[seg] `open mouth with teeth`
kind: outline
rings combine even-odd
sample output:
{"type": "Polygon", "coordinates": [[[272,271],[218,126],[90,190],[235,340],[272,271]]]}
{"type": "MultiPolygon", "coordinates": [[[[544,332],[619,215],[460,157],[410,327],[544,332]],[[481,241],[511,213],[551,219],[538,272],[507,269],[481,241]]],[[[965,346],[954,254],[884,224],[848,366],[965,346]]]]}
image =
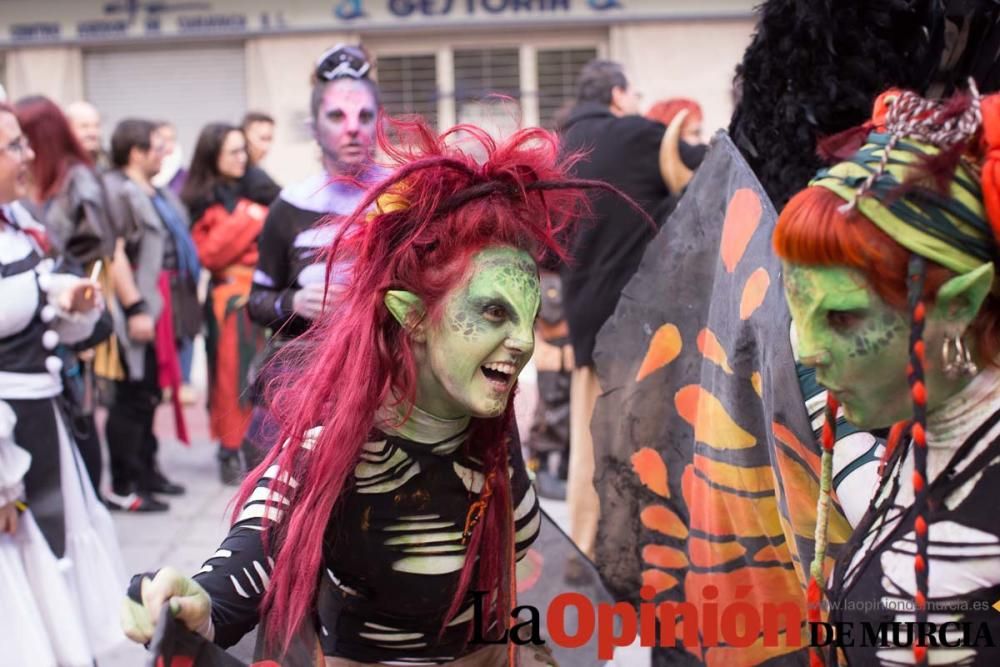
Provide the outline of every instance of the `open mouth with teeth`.
{"type": "Polygon", "coordinates": [[[508,362],[492,362],[483,365],[479,368],[491,386],[498,390],[507,390],[512,384],[517,372],[517,367],[514,363],[508,362]]]}

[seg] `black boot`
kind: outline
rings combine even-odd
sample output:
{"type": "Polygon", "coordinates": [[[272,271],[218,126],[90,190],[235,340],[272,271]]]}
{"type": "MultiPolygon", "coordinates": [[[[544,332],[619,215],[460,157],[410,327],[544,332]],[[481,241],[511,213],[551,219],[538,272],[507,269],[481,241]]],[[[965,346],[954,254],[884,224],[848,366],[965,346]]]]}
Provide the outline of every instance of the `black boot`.
{"type": "Polygon", "coordinates": [[[240,461],[239,450],[220,447],[217,457],[219,461],[220,471],[220,479],[223,484],[230,486],[238,486],[241,482],[243,478],[242,466],[240,461]]]}

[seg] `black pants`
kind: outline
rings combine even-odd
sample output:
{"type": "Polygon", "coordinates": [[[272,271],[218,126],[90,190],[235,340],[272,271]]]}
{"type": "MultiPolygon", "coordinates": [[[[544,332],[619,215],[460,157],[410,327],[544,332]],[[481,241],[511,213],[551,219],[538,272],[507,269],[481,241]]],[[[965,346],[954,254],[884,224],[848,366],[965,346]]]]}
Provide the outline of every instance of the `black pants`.
{"type": "Polygon", "coordinates": [[[140,381],[125,380],[116,382],[112,405],[109,409],[106,427],[113,491],[120,495],[147,489],[153,482],[157,470],[156,459],[158,443],[153,431],[154,416],[161,399],[155,351],[152,345],[147,345],[146,350],[143,377],[140,381]]]}

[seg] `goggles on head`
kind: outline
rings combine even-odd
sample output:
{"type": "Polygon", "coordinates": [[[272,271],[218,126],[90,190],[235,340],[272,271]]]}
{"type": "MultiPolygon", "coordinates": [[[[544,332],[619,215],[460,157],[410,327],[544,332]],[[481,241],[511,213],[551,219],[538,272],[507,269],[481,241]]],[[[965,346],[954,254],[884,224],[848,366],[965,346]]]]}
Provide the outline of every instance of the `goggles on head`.
{"type": "Polygon", "coordinates": [[[360,47],[338,44],[322,54],[317,61],[315,73],[319,80],[332,81],[339,78],[348,78],[359,79],[366,78],[370,71],[371,65],[365,52],[360,47]]]}

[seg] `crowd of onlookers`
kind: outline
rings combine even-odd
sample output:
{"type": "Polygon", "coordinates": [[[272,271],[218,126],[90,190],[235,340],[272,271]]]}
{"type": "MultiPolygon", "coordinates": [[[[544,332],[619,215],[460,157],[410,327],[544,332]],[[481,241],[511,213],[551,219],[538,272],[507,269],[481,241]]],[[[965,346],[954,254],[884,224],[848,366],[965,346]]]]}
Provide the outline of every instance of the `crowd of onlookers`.
{"type": "MultiPolygon", "coordinates": [[[[220,323],[205,317],[206,309],[198,290],[203,268],[210,270],[216,283],[235,279],[237,262],[246,268],[245,293],[256,258],[257,239],[267,207],[280,189],[255,162],[265,157],[273,136],[274,120],[262,113],[248,113],[242,127],[216,123],[204,127],[189,165],[183,162],[175,128],[170,122],[140,118],[126,118],[113,127],[105,150],[99,111],[87,102],[75,102],[62,109],[49,99],[34,96],[15,101],[13,109],[33,157],[28,168],[31,183],[20,205],[45,227],[50,245],[47,252],[103,284],[114,332],[97,346],[71,354],[63,370],[69,415],[94,487],[100,489],[101,453],[93,408],[101,402],[108,409],[104,431],[112,476],[103,497],[110,508],[136,512],[165,510],[169,507],[159,496],[184,494],[184,486],[166,478],[157,463],[157,438],[153,428],[154,413],[164,397],[174,403],[178,438],[188,439],[181,405],[196,400],[190,382],[194,340],[208,326],[209,333],[218,333],[220,323]]],[[[239,410],[239,389],[220,380],[218,369],[232,370],[229,352],[235,349],[235,340],[213,349],[212,433],[229,441],[213,429],[239,410]]],[[[222,302],[222,311],[235,306],[222,302]]]]}
{"type": "MultiPolygon", "coordinates": [[[[112,510],[150,513],[169,509],[164,497],[185,493],[184,485],[168,478],[158,464],[154,414],[163,401],[172,406],[177,438],[189,439],[183,410],[200,398],[190,384],[195,340],[204,336],[208,370],[208,407],[212,438],[219,443],[219,472],[223,483],[236,484],[272,443],[266,393],[273,353],[299,336],[325,308],[335,308],[337,296],[349,277],[349,264],[335,263],[330,276],[321,252],[333,237],[337,219],[354,211],[367,185],[386,173],[375,163],[375,135],[381,104],[369,57],[361,47],[338,45],[318,58],[309,105],[320,161],[313,176],[282,188],[260,167],[274,139],[275,120],[263,112],[248,112],[240,125],[213,122],[203,127],[190,160],[185,160],[172,122],[151,118],[121,119],[105,137],[99,110],[83,100],[61,107],[39,95],[17,100],[8,108],[21,132],[21,144],[3,149],[24,170],[23,194],[5,204],[38,223],[45,242],[40,252],[96,282],[106,303],[105,331],[85,346],[59,347],[63,410],[93,486],[112,510]],[[109,455],[111,478],[102,485],[101,436],[109,455]],[[100,434],[94,410],[103,404],[108,413],[100,434]]],[[[575,540],[588,552],[598,510],[591,482],[593,459],[588,424],[599,389],[590,358],[597,331],[609,316],[655,230],[636,212],[599,197],[594,203],[594,224],[584,225],[572,244],[573,265],[545,267],[537,358],[539,401],[526,445],[542,496],[569,499],[575,540]]],[[[657,224],[663,222],[703,156],[700,107],[692,100],[674,99],[653,104],[646,117],[639,115],[639,96],[617,63],[595,60],[581,71],[577,98],[558,117],[566,152],[586,151],[589,156],[575,167],[578,176],[608,181],[631,197],[657,224]]]]}

